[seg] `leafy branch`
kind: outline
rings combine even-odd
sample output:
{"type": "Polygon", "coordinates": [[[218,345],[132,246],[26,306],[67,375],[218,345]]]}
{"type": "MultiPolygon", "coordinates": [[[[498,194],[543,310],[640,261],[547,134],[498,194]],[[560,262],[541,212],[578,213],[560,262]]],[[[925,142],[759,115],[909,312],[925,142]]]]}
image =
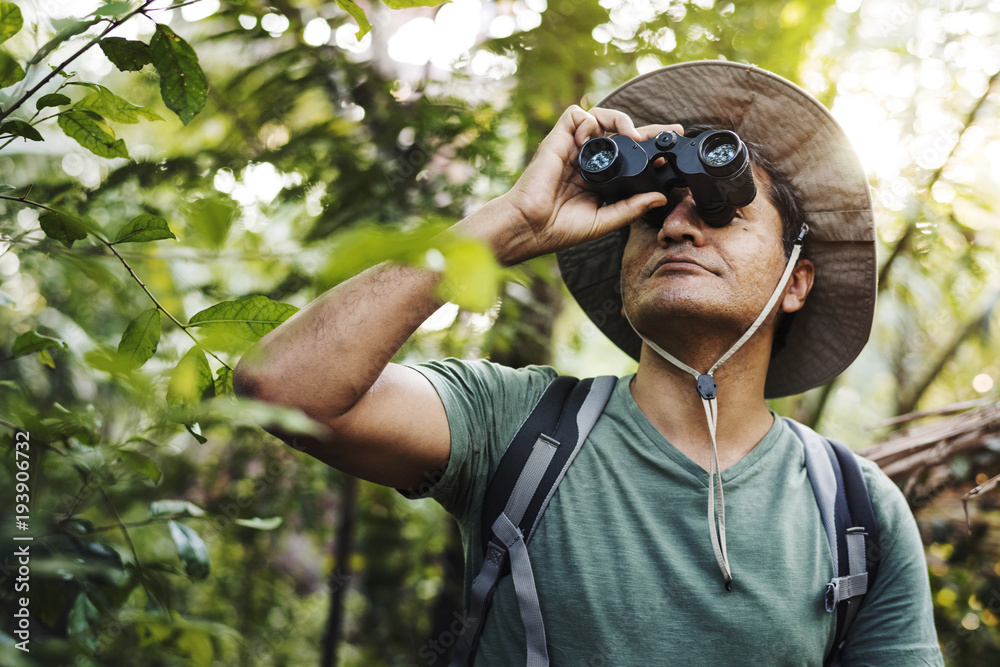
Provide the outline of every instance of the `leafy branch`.
{"type": "Polygon", "coordinates": [[[98,18],[90,25],[95,25],[103,21],[108,21],[109,25],[98,35],[56,67],[37,84],[9,107],[0,113],[0,121],[2,121],[19,108],[54,78],[62,72],[75,60],[105,37],[110,32],[140,13],[145,14],[146,10],[155,0],[145,0],[138,8],[117,19],[103,18],[98,18]]]}
{"type": "Polygon", "coordinates": [[[169,609],[150,589],[146,581],[146,577],[133,542],[126,527],[113,503],[105,490],[99,487],[100,492],[108,507],[111,511],[116,521],[116,528],[120,528],[124,538],[132,554],[139,579],[149,599],[155,601],[158,606],[169,614],[169,609]]]}
{"type": "MultiPolygon", "coordinates": [[[[155,216],[139,216],[119,233],[118,240],[111,242],[95,231],[86,229],[78,220],[44,204],[22,197],[15,197],[7,195],[0,195],[0,199],[18,202],[41,209],[58,216],[59,220],[53,221],[54,226],[63,225],[63,231],[52,231],[58,234],[56,238],[66,244],[65,238],[69,238],[78,232],[83,234],[82,238],[89,234],[106,247],[122,264],[134,280],[153,303],[157,310],[161,312],[180,329],[191,338],[194,343],[203,349],[223,366],[231,371],[234,369],[210,350],[206,349],[190,330],[190,325],[185,325],[166,309],[137,274],[134,269],[115,247],[116,243],[137,240],[152,240],[148,231],[143,238],[137,238],[139,232],[127,230],[138,220],[153,218],[162,222],[162,228],[167,230],[169,236],[161,236],[157,238],[175,238],[166,227],[166,222],[155,216]]],[[[47,235],[53,235],[43,228],[47,235]]],[[[71,246],[72,240],[66,245],[71,246]]]]}

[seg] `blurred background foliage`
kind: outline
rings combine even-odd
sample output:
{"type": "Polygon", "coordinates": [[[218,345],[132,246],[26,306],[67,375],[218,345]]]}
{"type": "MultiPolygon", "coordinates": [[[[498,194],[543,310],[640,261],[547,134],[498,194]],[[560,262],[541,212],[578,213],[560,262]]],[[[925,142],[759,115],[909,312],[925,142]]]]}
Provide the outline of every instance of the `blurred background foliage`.
{"type": "MultiPolygon", "coordinates": [[[[5,441],[0,486],[11,497],[16,484],[15,429],[30,432],[31,654],[16,650],[12,498],[0,502],[2,542],[0,660],[4,665],[443,665],[461,609],[461,554],[455,524],[432,502],[406,502],[395,491],[356,482],[277,442],[253,425],[262,408],[234,402],[229,370],[250,342],[330,286],[385,258],[442,267],[451,274],[450,302],[426,323],[398,355],[399,361],[485,356],[510,364],[549,363],[569,374],[629,373],[634,364],[600,335],[563,291],[552,257],[501,271],[474,245],[435,238],[435,233],[509,187],[565,106],[592,106],[623,80],[663,65],[703,57],[756,63],[798,83],[827,103],[852,138],[873,183],[882,267],[876,329],[861,358],[832,385],[774,403],[774,407],[858,448],[880,442],[901,427],[891,417],[965,401],[997,402],[1000,277],[1000,128],[996,80],[1000,65],[1000,7],[995,0],[879,0],[716,2],[712,0],[460,0],[438,7],[343,3],[372,26],[359,41],[356,20],[336,3],[317,0],[63,1],[0,2],[0,332],[0,427],[5,441]],[[107,37],[193,48],[180,84],[164,60],[122,73],[98,44],[83,48],[110,27],[107,37]],[[66,127],[88,109],[105,117],[104,152],[121,138],[130,158],[95,156],[66,127]],[[98,90],[67,83],[96,83],[144,111],[138,124],[114,120],[131,107],[96,108],[82,99],[98,90]],[[129,223],[147,242],[114,242],[129,223]]],[[[960,495],[1000,473],[1000,441],[993,436],[954,456],[932,477],[925,468],[901,479],[925,536],[940,641],[949,665],[987,665],[1000,659],[1000,526],[996,489],[971,503],[971,531],[962,516],[960,495]]]]}

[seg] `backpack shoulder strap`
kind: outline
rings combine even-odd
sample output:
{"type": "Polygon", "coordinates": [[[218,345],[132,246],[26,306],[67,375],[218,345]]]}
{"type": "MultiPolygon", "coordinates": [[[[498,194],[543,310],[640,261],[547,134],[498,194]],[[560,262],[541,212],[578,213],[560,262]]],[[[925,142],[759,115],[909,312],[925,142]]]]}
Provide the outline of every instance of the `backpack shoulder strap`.
{"type": "Polygon", "coordinates": [[[487,489],[483,504],[482,537],[485,556],[483,567],[473,582],[467,619],[457,643],[451,667],[464,667],[471,664],[493,594],[500,579],[509,571],[513,579],[527,642],[527,666],[532,667],[548,667],[548,660],[544,629],[527,546],[561,480],[604,409],[617,382],[617,378],[605,376],[580,381],[570,377],[557,377],[547,388],[508,446],[487,489]]]}
{"type": "Polygon", "coordinates": [[[823,665],[838,665],[839,655],[846,641],[847,633],[878,571],[879,529],[862,472],[853,453],[841,443],[821,436],[811,429],[786,418],[785,422],[803,443],[807,473],[817,501],[833,560],[836,576],[825,586],[824,601],[826,611],[837,612],[837,623],[833,645],[823,665]]]}

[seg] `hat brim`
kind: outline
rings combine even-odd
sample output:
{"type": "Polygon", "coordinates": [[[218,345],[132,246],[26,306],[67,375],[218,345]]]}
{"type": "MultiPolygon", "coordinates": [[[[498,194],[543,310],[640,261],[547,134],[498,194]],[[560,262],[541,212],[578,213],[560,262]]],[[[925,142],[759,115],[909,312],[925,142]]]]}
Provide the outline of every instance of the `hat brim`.
{"type": "MultiPolygon", "coordinates": [[[[632,79],[596,105],[626,112],[637,126],[660,123],[705,124],[732,129],[744,139],[764,147],[768,158],[802,195],[809,232],[806,244],[816,270],[813,289],[789,328],[786,346],[770,361],[764,396],[771,398],[800,393],[830,381],[849,366],[865,346],[871,331],[877,287],[876,239],[869,183],[847,136],[826,108],[798,86],[776,75],[750,65],[719,61],[698,61],[666,67],[632,79]]],[[[603,237],[556,253],[563,280],[586,314],[621,349],[638,361],[642,343],[621,314],[620,271],[628,229],[622,229],[603,237]]]]}

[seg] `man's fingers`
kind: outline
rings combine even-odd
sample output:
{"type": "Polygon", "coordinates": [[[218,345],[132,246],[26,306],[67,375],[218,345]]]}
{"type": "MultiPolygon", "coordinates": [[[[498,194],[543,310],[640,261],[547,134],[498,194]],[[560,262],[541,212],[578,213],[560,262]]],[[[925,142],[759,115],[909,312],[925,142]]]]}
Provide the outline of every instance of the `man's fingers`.
{"type": "Polygon", "coordinates": [[[560,120],[567,123],[567,129],[573,133],[576,146],[582,146],[588,139],[598,136],[603,136],[608,133],[623,134],[637,141],[644,141],[654,137],[662,131],[672,131],[683,135],[685,129],[679,124],[653,124],[636,128],[632,120],[626,113],[617,110],[598,107],[594,107],[588,111],[583,109],[577,105],[571,105],[560,120]]]}
{"type": "Polygon", "coordinates": [[[633,222],[650,209],[667,205],[668,201],[665,195],[659,192],[649,192],[634,195],[631,197],[600,208],[597,214],[598,236],[603,235],[633,222]]]}
{"type": "Polygon", "coordinates": [[[684,129],[682,125],[678,124],[653,124],[640,127],[636,130],[640,138],[640,142],[654,137],[663,131],[672,131],[682,135],[684,134],[684,129]]]}
{"type": "Polygon", "coordinates": [[[615,110],[595,107],[588,111],[584,110],[578,106],[572,105],[568,110],[569,117],[574,126],[573,133],[577,146],[581,146],[590,138],[604,135],[609,132],[624,134],[639,141],[639,136],[629,116],[623,112],[615,110]]]}
{"type": "Polygon", "coordinates": [[[598,121],[605,132],[612,132],[625,135],[636,140],[640,139],[632,120],[628,115],[620,111],[598,107],[594,107],[589,111],[598,121]]]}

